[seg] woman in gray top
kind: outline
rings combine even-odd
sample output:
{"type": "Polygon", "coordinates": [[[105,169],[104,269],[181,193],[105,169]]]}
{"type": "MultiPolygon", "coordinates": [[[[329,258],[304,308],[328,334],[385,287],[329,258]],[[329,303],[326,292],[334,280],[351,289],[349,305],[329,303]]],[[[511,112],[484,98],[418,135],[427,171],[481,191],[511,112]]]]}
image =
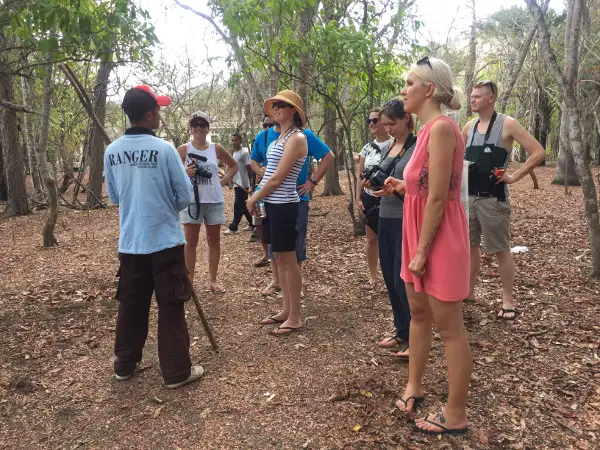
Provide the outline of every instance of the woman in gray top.
{"type": "MultiPolygon", "coordinates": [[[[400,351],[395,355],[408,359],[408,344],[410,320],[410,313],[407,294],[404,283],[400,277],[402,250],[402,234],[403,198],[390,190],[383,189],[374,192],[374,195],[381,196],[378,227],[378,241],[380,264],[389,295],[394,317],[395,335],[382,340],[378,345],[388,348],[400,346],[400,351]]],[[[382,121],[389,135],[394,139],[388,151],[382,155],[380,166],[387,175],[397,179],[403,179],[403,172],[414,151],[416,143],[416,137],[411,133],[414,129],[414,118],[404,110],[404,104],[402,100],[395,99],[383,104],[381,114],[382,121]]]]}

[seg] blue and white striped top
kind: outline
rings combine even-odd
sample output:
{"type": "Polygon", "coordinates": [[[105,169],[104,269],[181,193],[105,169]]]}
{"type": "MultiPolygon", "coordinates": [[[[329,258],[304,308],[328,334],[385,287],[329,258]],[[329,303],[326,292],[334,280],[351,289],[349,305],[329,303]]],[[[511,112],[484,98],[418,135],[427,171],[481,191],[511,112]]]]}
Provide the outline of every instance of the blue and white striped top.
{"type": "MultiPolygon", "coordinates": [[[[297,190],[297,179],[307,157],[305,156],[296,160],[292,168],[279,187],[269,195],[262,199],[266,202],[278,204],[299,202],[300,200],[297,190]]],[[[285,144],[291,135],[301,130],[295,129],[286,136],[279,142],[272,145],[267,152],[267,165],[265,173],[260,185],[261,188],[275,172],[283,155],[285,144]]]]}

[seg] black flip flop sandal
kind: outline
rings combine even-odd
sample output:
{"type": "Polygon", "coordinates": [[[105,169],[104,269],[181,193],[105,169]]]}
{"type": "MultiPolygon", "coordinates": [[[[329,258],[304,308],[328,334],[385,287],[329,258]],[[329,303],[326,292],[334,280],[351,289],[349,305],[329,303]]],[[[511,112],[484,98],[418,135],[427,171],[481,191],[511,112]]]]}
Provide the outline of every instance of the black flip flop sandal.
{"type": "Polygon", "coordinates": [[[261,321],[261,325],[271,325],[285,322],[285,320],[277,319],[274,317],[277,316],[277,313],[274,313],[269,316],[261,321]],[[263,322],[266,320],[271,320],[271,322],[263,322]]]}
{"type": "Polygon", "coordinates": [[[411,355],[398,355],[398,353],[403,353],[410,349],[409,345],[405,345],[405,347],[400,350],[399,351],[394,353],[394,356],[401,359],[406,360],[408,360],[410,356],[411,355]]]}
{"type": "Polygon", "coordinates": [[[497,317],[503,320],[508,321],[514,321],[519,313],[520,312],[516,309],[509,308],[511,309],[502,308],[501,312],[499,313],[497,317]],[[512,317],[506,317],[507,312],[508,314],[513,313],[512,317]]]}
{"type": "Polygon", "coordinates": [[[389,346],[383,345],[381,345],[381,341],[378,345],[379,347],[384,348],[390,349],[396,347],[394,346],[399,346],[405,343],[404,341],[397,336],[391,336],[385,339],[386,344],[387,343],[391,343],[389,342],[395,341],[395,344],[389,346]]]}
{"type": "Polygon", "coordinates": [[[401,397],[401,398],[397,400],[401,402],[405,405],[405,409],[401,412],[410,413],[414,412],[424,403],[425,397],[423,396],[417,397],[415,396],[411,396],[405,399],[401,397]],[[411,410],[407,410],[406,408],[408,408],[408,402],[413,399],[413,404],[411,410]]]}
{"type": "Polygon", "coordinates": [[[303,326],[297,327],[287,327],[279,326],[271,331],[270,334],[274,335],[275,336],[282,336],[290,334],[300,330],[304,327],[303,326]],[[283,333],[275,333],[276,330],[287,330],[283,333]]]}
{"type": "Polygon", "coordinates": [[[443,410],[439,409],[441,410],[434,416],[433,420],[425,419],[423,421],[433,425],[441,429],[441,431],[437,432],[423,429],[415,425],[415,430],[425,434],[432,435],[460,435],[464,434],[468,432],[468,427],[461,428],[455,429],[449,429],[442,424],[446,422],[446,420],[443,414],[443,410]],[[439,419],[439,423],[434,421],[434,420],[439,419]]]}

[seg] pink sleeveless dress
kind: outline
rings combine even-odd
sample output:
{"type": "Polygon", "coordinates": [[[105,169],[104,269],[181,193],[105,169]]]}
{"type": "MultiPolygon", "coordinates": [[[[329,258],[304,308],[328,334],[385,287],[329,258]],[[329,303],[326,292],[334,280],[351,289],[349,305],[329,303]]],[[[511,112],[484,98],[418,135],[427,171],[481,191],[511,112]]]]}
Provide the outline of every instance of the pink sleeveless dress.
{"type": "Polygon", "coordinates": [[[414,283],[414,287],[417,292],[424,292],[442,301],[459,301],[467,298],[469,291],[469,275],[470,253],[467,218],[460,197],[465,146],[463,138],[457,124],[450,117],[442,116],[428,123],[420,130],[415,151],[404,171],[406,190],[403,213],[402,258],[401,278],[407,283],[414,283]],[[428,193],[429,167],[429,156],[427,150],[431,126],[438,120],[444,120],[452,125],[456,139],[456,148],[454,155],[448,195],[439,227],[430,246],[423,277],[416,277],[408,268],[417,251],[428,193]]]}

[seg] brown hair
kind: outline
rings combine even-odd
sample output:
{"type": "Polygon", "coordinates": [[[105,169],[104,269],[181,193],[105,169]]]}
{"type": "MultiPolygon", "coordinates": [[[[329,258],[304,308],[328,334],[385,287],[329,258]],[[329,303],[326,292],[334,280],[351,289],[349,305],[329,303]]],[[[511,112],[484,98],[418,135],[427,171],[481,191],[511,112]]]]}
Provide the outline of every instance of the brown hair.
{"type": "Polygon", "coordinates": [[[379,107],[375,107],[373,108],[368,112],[373,113],[375,112],[380,114],[381,112],[381,108],[379,107]]]}

